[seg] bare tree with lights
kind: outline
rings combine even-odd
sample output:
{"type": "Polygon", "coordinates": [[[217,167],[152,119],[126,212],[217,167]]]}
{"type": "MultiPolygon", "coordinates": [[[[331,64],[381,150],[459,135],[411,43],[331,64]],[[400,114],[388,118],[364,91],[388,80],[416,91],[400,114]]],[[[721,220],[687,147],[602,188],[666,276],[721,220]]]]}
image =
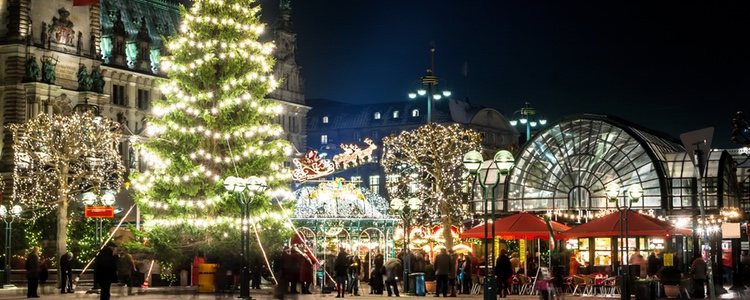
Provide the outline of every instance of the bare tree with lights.
{"type": "Polygon", "coordinates": [[[57,242],[56,249],[59,256],[67,251],[67,237],[69,209],[70,201],[76,200],[81,193],[89,191],[97,192],[105,190],[119,190],[123,182],[124,167],[117,148],[121,135],[120,125],[112,120],[95,116],[89,112],[67,115],[49,114],[41,114],[22,124],[14,124],[10,126],[13,137],[14,160],[15,164],[13,176],[13,199],[27,207],[34,219],[48,214],[55,210],[57,214],[57,242]]]}
{"type": "Polygon", "coordinates": [[[392,135],[383,139],[384,149],[382,165],[387,176],[386,185],[390,199],[418,197],[422,202],[422,211],[421,220],[427,222],[439,221],[444,226],[443,235],[446,247],[450,249],[453,245],[453,238],[450,227],[458,222],[464,214],[463,207],[466,198],[462,190],[462,176],[464,171],[462,162],[463,156],[466,152],[473,150],[481,150],[481,135],[473,130],[464,128],[457,124],[447,126],[432,123],[410,131],[404,131],[397,135],[392,135]]]}

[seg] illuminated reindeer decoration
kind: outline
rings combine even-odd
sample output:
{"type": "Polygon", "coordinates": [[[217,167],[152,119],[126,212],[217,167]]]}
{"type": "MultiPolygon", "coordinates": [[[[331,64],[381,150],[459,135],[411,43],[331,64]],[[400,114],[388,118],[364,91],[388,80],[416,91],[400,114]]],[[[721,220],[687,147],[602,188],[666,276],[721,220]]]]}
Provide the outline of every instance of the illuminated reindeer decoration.
{"type": "Polygon", "coordinates": [[[340,146],[343,152],[334,156],[332,159],[337,169],[344,169],[361,165],[373,161],[373,152],[378,148],[370,138],[365,138],[364,143],[368,146],[362,150],[357,144],[341,144],[340,146]]]}

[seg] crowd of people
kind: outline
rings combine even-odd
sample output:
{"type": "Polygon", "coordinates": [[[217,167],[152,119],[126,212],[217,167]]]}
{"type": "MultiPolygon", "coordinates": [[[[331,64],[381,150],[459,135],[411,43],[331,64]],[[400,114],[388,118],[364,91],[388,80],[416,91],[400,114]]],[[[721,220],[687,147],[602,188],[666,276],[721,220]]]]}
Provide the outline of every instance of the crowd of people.
{"type": "MultiPolygon", "coordinates": [[[[127,287],[128,295],[134,295],[133,290],[133,286],[140,285],[137,281],[142,279],[137,270],[133,257],[128,253],[124,251],[115,252],[113,245],[107,245],[100,250],[96,256],[93,265],[95,287],[99,287],[100,299],[106,300],[110,298],[110,288],[113,283],[119,283],[127,287]]],[[[51,263],[49,259],[40,257],[40,252],[39,248],[35,247],[29,251],[25,261],[25,267],[27,282],[27,298],[39,298],[39,284],[44,285],[49,276],[49,270],[51,263]]],[[[61,280],[59,286],[61,294],[74,293],[74,284],[72,266],[75,255],[71,252],[67,252],[60,257],[58,262],[61,274],[61,280]]]]}

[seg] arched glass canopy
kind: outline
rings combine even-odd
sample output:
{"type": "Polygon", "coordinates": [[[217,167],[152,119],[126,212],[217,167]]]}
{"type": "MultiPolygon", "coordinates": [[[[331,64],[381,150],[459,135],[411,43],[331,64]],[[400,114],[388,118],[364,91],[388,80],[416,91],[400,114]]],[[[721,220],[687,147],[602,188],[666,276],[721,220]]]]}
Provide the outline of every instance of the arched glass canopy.
{"type": "Polygon", "coordinates": [[[633,185],[640,185],[643,190],[643,196],[631,205],[635,209],[659,209],[666,206],[662,201],[667,194],[666,185],[666,153],[684,152],[683,147],[677,141],[617,119],[604,116],[587,115],[565,120],[538,133],[522,148],[517,156],[516,167],[512,170],[508,184],[507,198],[509,211],[527,211],[608,209],[615,208],[615,203],[607,201],[606,188],[615,183],[622,189],[621,196],[626,198],[626,191],[633,185]]]}

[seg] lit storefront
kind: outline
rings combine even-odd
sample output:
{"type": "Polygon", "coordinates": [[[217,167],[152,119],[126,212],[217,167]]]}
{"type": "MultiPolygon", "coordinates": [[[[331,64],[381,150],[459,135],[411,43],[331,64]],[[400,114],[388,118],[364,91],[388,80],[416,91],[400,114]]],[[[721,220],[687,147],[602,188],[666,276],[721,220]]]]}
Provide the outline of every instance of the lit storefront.
{"type": "MultiPolygon", "coordinates": [[[[713,234],[726,218],[721,211],[738,207],[736,178],[731,157],[726,151],[712,151],[709,156],[703,186],[704,204],[708,218],[704,221],[698,219],[698,194],[692,161],[678,140],[620,119],[601,115],[582,115],[563,120],[538,133],[518,151],[516,165],[512,170],[506,183],[503,207],[509,212],[525,211],[549,214],[553,219],[570,223],[585,223],[597,217],[617,210],[616,204],[607,197],[607,186],[618,185],[625,190],[632,186],[640,186],[643,194],[632,202],[633,210],[656,216],[677,226],[693,229],[696,234],[713,234]]],[[[654,249],[667,249],[674,252],[684,265],[697,249],[690,238],[686,239],[681,236],[635,237],[631,235],[628,252],[632,255],[636,250],[646,257],[654,249]]],[[[579,249],[580,260],[595,266],[612,266],[618,259],[614,254],[618,238],[606,237],[588,237],[567,241],[568,248],[579,249]]],[[[715,237],[714,249],[721,249],[715,237]]]]}

